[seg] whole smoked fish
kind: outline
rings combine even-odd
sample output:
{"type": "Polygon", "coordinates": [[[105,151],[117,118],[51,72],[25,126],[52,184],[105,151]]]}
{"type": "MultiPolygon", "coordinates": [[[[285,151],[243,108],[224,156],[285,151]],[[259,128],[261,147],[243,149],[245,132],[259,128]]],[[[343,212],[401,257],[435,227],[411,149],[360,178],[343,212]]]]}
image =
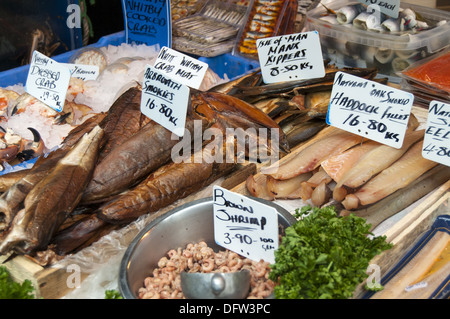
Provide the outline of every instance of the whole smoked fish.
{"type": "Polygon", "coordinates": [[[83,191],[90,179],[97,159],[104,130],[97,125],[91,132],[83,136],[81,140],[58,162],[52,171],[33,187],[25,199],[24,208],[17,213],[7,234],[0,246],[0,253],[4,254],[11,250],[21,253],[30,253],[37,249],[44,248],[48,243],[55,232],[71,212],[75,209],[79,202],[83,191]]]}

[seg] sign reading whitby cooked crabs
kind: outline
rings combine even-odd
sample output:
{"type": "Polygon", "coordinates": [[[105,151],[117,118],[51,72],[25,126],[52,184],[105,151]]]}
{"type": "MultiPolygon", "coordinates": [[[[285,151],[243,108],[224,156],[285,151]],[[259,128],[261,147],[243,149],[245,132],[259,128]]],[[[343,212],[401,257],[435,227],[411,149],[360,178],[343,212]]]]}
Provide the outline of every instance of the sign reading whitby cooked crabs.
{"type": "Polygon", "coordinates": [[[152,45],[159,44],[161,48],[164,46],[171,47],[171,36],[172,32],[171,23],[170,0],[122,0],[122,4],[125,27],[125,31],[126,43],[130,43],[152,45]]]}

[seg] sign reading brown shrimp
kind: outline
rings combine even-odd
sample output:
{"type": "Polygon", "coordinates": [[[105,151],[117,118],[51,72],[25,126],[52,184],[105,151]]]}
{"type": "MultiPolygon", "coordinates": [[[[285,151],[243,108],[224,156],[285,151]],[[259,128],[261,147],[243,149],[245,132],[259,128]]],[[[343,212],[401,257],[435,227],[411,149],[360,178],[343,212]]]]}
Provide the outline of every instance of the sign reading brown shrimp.
{"type": "Polygon", "coordinates": [[[254,200],[227,190],[216,185],[213,190],[214,210],[214,231],[216,243],[223,247],[235,252],[242,256],[256,261],[263,260],[272,263],[274,262],[274,252],[278,247],[278,214],[276,209],[254,200]]]}

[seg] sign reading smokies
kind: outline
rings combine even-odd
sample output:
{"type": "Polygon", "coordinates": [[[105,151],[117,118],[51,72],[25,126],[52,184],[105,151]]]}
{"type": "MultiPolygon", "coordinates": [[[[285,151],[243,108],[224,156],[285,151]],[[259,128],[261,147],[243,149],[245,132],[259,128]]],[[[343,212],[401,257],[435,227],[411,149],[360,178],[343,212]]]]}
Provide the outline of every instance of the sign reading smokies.
{"type": "Polygon", "coordinates": [[[171,36],[172,32],[171,27],[171,23],[170,0],[122,0],[122,5],[124,18],[126,42],[130,43],[152,45],[158,44],[162,47],[163,46],[171,47],[171,36]]]}
{"type": "Polygon", "coordinates": [[[402,146],[407,127],[414,98],[413,94],[387,86],[374,81],[369,80],[342,72],[337,72],[335,76],[327,115],[327,122],[328,124],[361,136],[399,149],[402,146]]]}
{"type": "Polygon", "coordinates": [[[190,89],[186,86],[172,79],[165,74],[151,66],[147,65],[144,76],[142,91],[141,103],[140,107],[142,113],[181,138],[184,134],[184,130],[185,126],[190,89]]]}

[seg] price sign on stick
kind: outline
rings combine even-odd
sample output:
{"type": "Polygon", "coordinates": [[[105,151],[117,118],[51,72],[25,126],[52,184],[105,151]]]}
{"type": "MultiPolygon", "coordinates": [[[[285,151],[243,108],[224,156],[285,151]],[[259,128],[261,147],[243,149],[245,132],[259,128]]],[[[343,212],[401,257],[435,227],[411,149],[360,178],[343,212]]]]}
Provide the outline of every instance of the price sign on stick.
{"type": "Polygon", "coordinates": [[[428,159],[445,165],[450,167],[450,104],[445,103],[434,100],[429,104],[429,109],[424,139],[422,154],[423,157],[428,159]]]}
{"type": "Polygon", "coordinates": [[[188,56],[170,48],[163,47],[160,52],[154,64],[155,69],[162,73],[165,73],[173,79],[183,84],[193,88],[198,89],[201,85],[204,77],[208,68],[208,64],[188,56]]]}
{"type": "Polygon", "coordinates": [[[122,0],[122,6],[125,25],[125,32],[126,42],[130,43],[152,45],[158,44],[161,46],[171,46],[171,38],[172,32],[171,23],[170,0],[156,0],[152,1],[144,0],[122,0]]]}
{"type": "Polygon", "coordinates": [[[338,72],[335,76],[327,116],[327,122],[328,124],[378,142],[397,148],[402,146],[408,123],[414,96],[411,93],[405,92],[379,83],[342,72],[338,72]]]}
{"type": "Polygon", "coordinates": [[[254,200],[236,193],[227,190],[218,186],[214,186],[213,193],[214,219],[214,231],[216,243],[223,247],[235,252],[242,256],[257,261],[262,260],[272,263],[275,261],[274,252],[278,247],[278,213],[276,209],[254,200]]]}
{"type": "Polygon", "coordinates": [[[67,63],[66,66],[70,68],[71,72],[71,76],[77,78],[81,79],[84,81],[92,80],[96,80],[99,74],[99,66],[95,65],[75,64],[67,63]]]}
{"type": "Polygon", "coordinates": [[[396,19],[399,15],[400,4],[400,0],[357,0],[361,3],[368,6],[367,11],[373,13],[382,12],[380,13],[386,14],[386,15],[396,19]]]}
{"type": "Polygon", "coordinates": [[[273,83],[323,77],[325,73],[321,46],[317,30],[308,32],[260,39],[256,41],[262,76],[265,83],[273,83]]]}
{"type": "Polygon", "coordinates": [[[37,51],[34,51],[32,57],[28,74],[25,88],[26,92],[60,113],[64,106],[65,101],[71,75],[70,69],[65,64],[61,64],[57,62],[37,51]]]}
{"type": "Polygon", "coordinates": [[[180,137],[184,136],[184,131],[185,127],[187,108],[190,95],[190,91],[188,87],[171,79],[166,75],[155,69],[151,66],[147,64],[144,76],[140,109],[142,113],[180,137]]]}

